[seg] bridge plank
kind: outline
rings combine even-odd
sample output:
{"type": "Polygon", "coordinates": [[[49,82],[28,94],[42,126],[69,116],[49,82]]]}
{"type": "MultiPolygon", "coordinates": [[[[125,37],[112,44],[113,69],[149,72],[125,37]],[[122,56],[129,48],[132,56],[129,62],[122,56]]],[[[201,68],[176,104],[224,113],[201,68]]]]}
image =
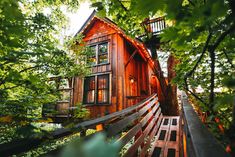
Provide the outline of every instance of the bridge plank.
{"type": "Polygon", "coordinates": [[[148,156],[155,156],[157,153],[159,156],[166,157],[174,155],[172,156],[176,157],[179,157],[179,131],[180,133],[179,126],[179,116],[164,116],[162,119],[159,129],[157,132],[155,143],[153,147],[154,148],[151,148],[149,153],[148,156]],[[174,139],[176,140],[171,140],[174,139]],[[173,135],[174,134],[176,135],[173,135]]]}
{"type": "Polygon", "coordinates": [[[138,116],[139,118],[139,113],[137,112],[135,113],[134,113],[117,122],[109,125],[107,126],[108,130],[107,128],[107,133],[109,137],[114,135],[118,133],[128,126],[128,125],[136,120],[137,120],[138,116]]]}
{"type": "Polygon", "coordinates": [[[159,129],[159,128],[161,124],[162,119],[161,115],[162,116],[160,112],[155,114],[157,114],[156,118],[157,117],[156,119],[154,116],[155,122],[154,127],[151,131],[149,135],[149,137],[146,143],[142,149],[140,153],[140,157],[142,157],[147,156],[145,155],[149,152],[147,152],[150,147],[151,142],[153,139],[153,138],[156,134],[159,129]]]}
{"type": "Polygon", "coordinates": [[[117,142],[121,142],[121,145],[122,147],[126,145],[140,130],[141,132],[141,126],[142,125],[138,124],[136,125],[131,129],[123,136],[119,139],[118,138],[117,142]]]}
{"type": "Polygon", "coordinates": [[[146,111],[150,109],[156,102],[158,99],[157,97],[155,98],[145,106],[141,109],[140,110],[139,112],[140,114],[141,117],[145,112],[146,114],[146,111]]]}
{"type": "Polygon", "coordinates": [[[141,135],[134,143],[127,151],[124,155],[123,157],[132,157],[136,152],[140,145],[144,142],[144,137],[145,139],[144,134],[141,134],[141,135]]]}

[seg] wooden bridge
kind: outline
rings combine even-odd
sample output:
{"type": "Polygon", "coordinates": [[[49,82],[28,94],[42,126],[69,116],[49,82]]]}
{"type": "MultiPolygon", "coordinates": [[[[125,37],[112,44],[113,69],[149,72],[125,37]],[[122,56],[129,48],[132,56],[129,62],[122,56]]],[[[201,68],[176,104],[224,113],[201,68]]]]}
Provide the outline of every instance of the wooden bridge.
{"type": "Polygon", "coordinates": [[[97,132],[106,132],[109,137],[116,137],[121,144],[122,148],[128,143],[132,143],[123,156],[128,157],[133,157],[137,156],[144,157],[185,157],[189,156],[196,157],[208,157],[206,156],[220,157],[229,156],[202,123],[198,118],[192,107],[189,103],[185,94],[181,96],[180,104],[182,107],[182,112],[181,116],[174,116],[174,117],[162,115],[160,106],[156,93],[136,105],[118,112],[113,113],[103,117],[92,120],[86,121],[76,125],[73,129],[65,128],[57,130],[51,134],[51,138],[45,137],[38,139],[24,139],[0,145],[0,156],[8,156],[24,152],[34,148],[46,141],[52,138],[55,139],[70,135],[76,132],[80,132],[82,136],[86,136],[86,130],[92,128],[97,130],[97,132]]]}

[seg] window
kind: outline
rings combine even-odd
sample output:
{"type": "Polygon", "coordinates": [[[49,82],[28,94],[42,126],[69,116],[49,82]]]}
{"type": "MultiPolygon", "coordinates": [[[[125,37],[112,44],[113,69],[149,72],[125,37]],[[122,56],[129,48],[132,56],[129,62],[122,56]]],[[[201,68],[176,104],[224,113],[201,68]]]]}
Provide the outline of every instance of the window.
{"type": "Polygon", "coordinates": [[[98,76],[94,76],[85,78],[84,85],[84,103],[87,104],[105,104],[109,103],[109,75],[100,75],[98,76]],[[96,97],[95,95],[96,93],[96,97]]]}
{"type": "Polygon", "coordinates": [[[91,66],[96,64],[96,46],[92,46],[90,47],[92,52],[90,53],[92,53],[91,57],[88,58],[88,62],[91,66]]]}
{"type": "Polygon", "coordinates": [[[95,77],[89,77],[85,79],[84,84],[84,102],[90,104],[96,102],[94,101],[95,99],[95,77]]]}
{"type": "Polygon", "coordinates": [[[109,92],[109,79],[108,75],[100,75],[102,76],[98,76],[98,83],[97,88],[98,92],[97,92],[98,94],[97,99],[98,103],[106,103],[108,102],[109,92]]]}
{"type": "Polygon", "coordinates": [[[88,59],[88,63],[92,65],[101,64],[109,63],[108,62],[108,42],[104,42],[106,43],[101,43],[96,45],[92,45],[91,48],[94,55],[93,55],[88,59]]]}
{"type": "Polygon", "coordinates": [[[98,64],[107,63],[108,63],[108,43],[102,43],[104,44],[99,44],[98,47],[98,64]]]}

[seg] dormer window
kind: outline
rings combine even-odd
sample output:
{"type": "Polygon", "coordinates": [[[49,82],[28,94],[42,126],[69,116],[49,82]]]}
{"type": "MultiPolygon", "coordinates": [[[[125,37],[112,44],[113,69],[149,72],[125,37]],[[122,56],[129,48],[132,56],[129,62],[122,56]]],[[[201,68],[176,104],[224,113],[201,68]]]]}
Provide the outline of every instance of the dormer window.
{"type": "Polygon", "coordinates": [[[108,57],[108,42],[102,42],[104,43],[100,43],[95,45],[90,46],[93,53],[93,55],[88,59],[88,63],[92,66],[101,64],[105,64],[109,62],[108,57]]]}

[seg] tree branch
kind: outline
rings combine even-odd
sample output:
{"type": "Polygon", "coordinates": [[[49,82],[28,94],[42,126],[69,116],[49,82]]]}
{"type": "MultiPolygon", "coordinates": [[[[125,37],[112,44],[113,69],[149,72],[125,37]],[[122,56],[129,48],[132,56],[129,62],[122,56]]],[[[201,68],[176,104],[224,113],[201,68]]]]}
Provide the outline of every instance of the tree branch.
{"type": "Polygon", "coordinates": [[[201,55],[196,63],[191,71],[187,73],[185,77],[186,77],[186,78],[191,76],[196,69],[199,64],[201,61],[207,49],[212,36],[212,35],[211,31],[208,36],[204,47],[203,46],[203,50],[201,54],[201,55]]]}
{"type": "Polygon", "coordinates": [[[118,0],[117,1],[120,5],[125,11],[129,11],[128,10],[122,3],[122,1],[118,0]]]}
{"type": "Polygon", "coordinates": [[[223,40],[226,36],[235,30],[235,23],[233,23],[228,30],[227,30],[220,35],[220,37],[218,37],[217,41],[216,39],[214,46],[213,44],[210,51],[215,51],[215,50],[223,40]]]}
{"type": "Polygon", "coordinates": [[[235,67],[230,59],[228,55],[224,50],[223,52],[225,56],[228,61],[228,62],[231,66],[233,68],[235,68],[235,67]]]}
{"type": "Polygon", "coordinates": [[[190,90],[188,88],[184,87],[185,89],[197,99],[201,102],[207,106],[209,105],[201,98],[190,90]]]}
{"type": "Polygon", "coordinates": [[[191,5],[195,7],[195,4],[190,0],[188,0],[188,1],[191,5]]]}
{"type": "Polygon", "coordinates": [[[43,65],[35,65],[37,66],[30,67],[23,69],[20,71],[19,72],[19,73],[26,72],[26,71],[34,69],[42,66],[43,65]]]}

